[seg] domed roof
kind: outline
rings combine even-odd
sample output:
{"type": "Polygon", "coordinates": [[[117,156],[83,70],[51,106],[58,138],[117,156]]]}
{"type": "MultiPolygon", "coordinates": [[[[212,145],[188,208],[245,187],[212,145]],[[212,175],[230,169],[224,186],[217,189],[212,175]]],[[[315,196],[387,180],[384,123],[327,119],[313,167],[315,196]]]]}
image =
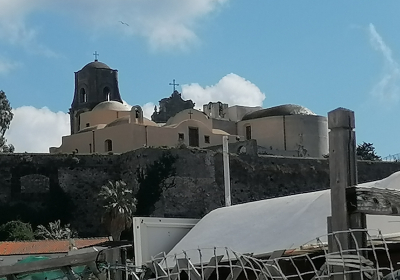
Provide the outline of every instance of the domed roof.
{"type": "Polygon", "coordinates": [[[91,62],[85,65],[82,69],[82,70],[91,68],[104,69],[112,69],[109,66],[104,63],[100,62],[96,60],[96,61],[91,62]]]}
{"type": "Polygon", "coordinates": [[[299,105],[289,104],[284,104],[286,105],[282,105],[251,112],[245,115],[242,119],[243,120],[248,120],[266,117],[278,116],[291,115],[316,115],[312,111],[305,107],[299,105]]]}
{"type": "Polygon", "coordinates": [[[131,109],[132,108],[128,105],[123,104],[117,101],[105,101],[98,104],[94,107],[92,111],[108,110],[115,111],[130,111],[131,109]]]}

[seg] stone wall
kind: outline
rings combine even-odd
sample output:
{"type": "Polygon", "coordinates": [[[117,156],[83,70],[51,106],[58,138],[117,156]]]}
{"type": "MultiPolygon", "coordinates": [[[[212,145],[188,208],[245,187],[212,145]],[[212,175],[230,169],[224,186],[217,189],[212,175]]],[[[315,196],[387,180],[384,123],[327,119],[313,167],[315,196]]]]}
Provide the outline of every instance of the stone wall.
{"type": "Polygon", "coordinates": [[[25,154],[0,154],[0,224],[12,220],[18,219],[29,222],[34,226],[59,219],[66,223],[70,221],[74,228],[78,229],[83,236],[104,233],[100,224],[101,210],[97,197],[100,187],[109,180],[119,179],[119,157],[115,155],[85,155],[79,156],[69,155],[25,154]]]}
{"type": "MultiPolygon", "coordinates": [[[[138,173],[149,174],[154,177],[160,176],[154,168],[162,168],[169,164],[174,176],[170,178],[163,178],[168,187],[145,215],[200,218],[212,210],[224,205],[223,163],[221,153],[209,150],[191,149],[158,149],[146,148],[118,155],[66,155],[24,154],[0,155],[0,224],[9,220],[18,219],[31,222],[35,226],[59,219],[77,229],[82,237],[105,235],[104,229],[101,224],[102,209],[97,197],[101,187],[109,180],[123,180],[137,193],[142,186],[138,180],[138,173]],[[162,155],[170,155],[173,160],[161,161],[162,155]]],[[[329,188],[329,178],[328,161],[323,159],[289,158],[268,156],[230,155],[232,202],[234,204],[287,195],[325,189],[329,188]]],[[[390,162],[364,162],[358,162],[359,183],[378,180],[400,170],[400,163],[390,162]]],[[[157,178],[151,178],[147,185],[157,182],[157,178]]]]}

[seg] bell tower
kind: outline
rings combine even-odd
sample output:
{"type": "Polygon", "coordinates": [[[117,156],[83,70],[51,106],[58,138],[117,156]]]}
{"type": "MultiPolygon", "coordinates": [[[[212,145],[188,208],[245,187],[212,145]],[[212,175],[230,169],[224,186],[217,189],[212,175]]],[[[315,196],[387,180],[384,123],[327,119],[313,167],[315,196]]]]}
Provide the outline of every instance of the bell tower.
{"type": "Polygon", "coordinates": [[[95,61],[89,63],[80,70],[75,73],[75,88],[73,100],[69,111],[70,115],[71,130],[71,134],[77,133],[80,129],[80,116],[83,112],[90,111],[98,104],[105,101],[112,101],[123,102],[120,95],[118,85],[118,71],[112,69],[107,65],[98,61],[96,56],[95,61]]]}

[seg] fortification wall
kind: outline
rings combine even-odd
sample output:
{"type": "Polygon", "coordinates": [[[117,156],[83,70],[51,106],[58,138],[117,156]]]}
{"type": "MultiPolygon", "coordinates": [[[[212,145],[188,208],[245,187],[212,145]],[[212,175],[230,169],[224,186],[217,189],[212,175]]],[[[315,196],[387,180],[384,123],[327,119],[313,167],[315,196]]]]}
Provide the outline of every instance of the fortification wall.
{"type": "MultiPolygon", "coordinates": [[[[109,180],[124,180],[141,198],[137,209],[141,215],[200,218],[212,210],[224,205],[223,167],[221,154],[210,150],[186,149],[159,149],[145,148],[119,155],[70,155],[24,154],[0,155],[0,224],[9,220],[18,219],[31,222],[34,226],[58,219],[70,223],[83,237],[105,235],[104,229],[101,223],[102,208],[97,198],[101,186],[109,180]],[[158,184],[165,187],[159,196],[152,196],[153,187],[158,184]]],[[[234,204],[329,188],[329,178],[328,161],[324,159],[288,158],[271,156],[230,155],[232,200],[234,204]]],[[[400,170],[400,163],[390,162],[358,162],[359,183],[378,180],[400,170]]]]}

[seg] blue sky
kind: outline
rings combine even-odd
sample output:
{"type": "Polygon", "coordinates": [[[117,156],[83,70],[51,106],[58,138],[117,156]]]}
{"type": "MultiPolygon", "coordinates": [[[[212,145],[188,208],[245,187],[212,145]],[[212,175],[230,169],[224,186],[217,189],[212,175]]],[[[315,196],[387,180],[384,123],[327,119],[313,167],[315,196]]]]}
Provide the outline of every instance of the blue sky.
{"type": "Polygon", "coordinates": [[[222,101],[231,104],[273,106],[288,103],[300,104],[321,115],[338,107],[346,107],[356,112],[357,141],[373,142],[381,156],[400,153],[398,142],[400,135],[396,119],[400,100],[400,38],[398,34],[400,1],[326,1],[170,0],[71,0],[67,1],[41,0],[0,0],[0,89],[5,91],[15,111],[15,118],[7,135],[9,142],[14,144],[18,151],[45,152],[49,146],[60,145],[61,135],[69,133],[67,112],[71,104],[74,87],[74,73],[93,60],[93,51],[100,53],[99,60],[118,70],[120,91],[124,100],[131,104],[144,106],[148,115],[159,100],[170,95],[173,89],[167,84],[176,78],[184,97],[193,99],[198,106],[211,101],[222,101]]]}

